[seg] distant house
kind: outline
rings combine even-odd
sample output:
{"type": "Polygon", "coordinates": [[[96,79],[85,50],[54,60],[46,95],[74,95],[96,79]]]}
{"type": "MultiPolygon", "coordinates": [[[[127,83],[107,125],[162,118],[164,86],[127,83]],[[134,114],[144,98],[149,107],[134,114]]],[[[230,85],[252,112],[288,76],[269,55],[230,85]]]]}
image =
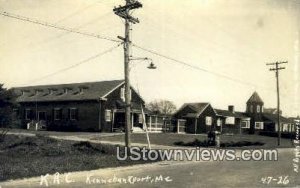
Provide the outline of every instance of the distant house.
{"type": "Polygon", "coordinates": [[[250,128],[250,117],[246,116],[245,113],[240,112],[236,112],[234,109],[234,106],[230,105],[229,107],[228,105],[228,110],[224,110],[216,109],[215,110],[217,114],[217,130],[221,132],[222,133],[231,133],[235,134],[248,133],[250,128]]]}
{"type": "MultiPolygon", "coordinates": [[[[263,113],[264,127],[263,131],[274,132],[278,132],[277,118],[277,114],[265,113],[263,113]]],[[[294,132],[295,130],[295,123],[291,120],[282,116],[280,116],[281,128],[281,132],[294,132]]]]}
{"type": "MultiPolygon", "coordinates": [[[[21,127],[26,128],[30,123],[35,124],[41,122],[46,126],[48,130],[72,130],[95,131],[100,131],[111,132],[120,129],[124,129],[125,121],[124,84],[124,80],[115,80],[111,81],[94,82],[69,84],[34,86],[13,88],[15,92],[18,96],[17,101],[20,105],[16,118],[20,119],[21,127]]],[[[131,87],[131,105],[132,111],[131,115],[132,123],[132,127],[142,127],[141,116],[141,106],[144,106],[145,102],[137,92],[131,87]]]]}
{"type": "MultiPolygon", "coordinates": [[[[202,133],[206,133],[211,130],[216,130],[222,133],[245,134],[250,134],[259,133],[264,131],[271,132],[277,132],[278,128],[277,123],[277,111],[273,109],[267,109],[267,114],[264,110],[264,103],[256,91],[251,96],[246,103],[246,112],[238,112],[234,110],[234,106],[230,105],[227,110],[218,109],[214,109],[209,103],[187,103],[183,104],[181,108],[174,114],[174,118],[178,120],[177,121],[175,126],[178,133],[183,132],[197,134],[202,133]]],[[[282,116],[281,117],[281,128],[282,132],[295,132],[294,122],[282,116]]]]}
{"type": "Polygon", "coordinates": [[[214,129],[216,124],[216,112],[209,103],[186,103],[181,106],[181,107],[174,115],[174,116],[177,120],[177,132],[182,132],[191,133],[195,134],[206,133],[209,131],[214,129]]]}
{"type": "MultiPolygon", "coordinates": [[[[277,108],[263,108],[263,112],[265,113],[272,114],[277,114],[277,108]]],[[[282,110],[280,110],[280,115],[282,115],[282,110]]]]}
{"type": "Polygon", "coordinates": [[[260,131],[264,129],[263,112],[263,107],[264,103],[262,99],[260,97],[257,92],[254,92],[251,96],[246,103],[246,115],[251,118],[250,123],[250,127],[249,132],[250,134],[254,134],[256,132],[260,131]]]}
{"type": "MultiPolygon", "coordinates": [[[[258,133],[262,131],[275,132],[279,131],[278,130],[277,119],[277,109],[269,108],[265,108],[263,107],[264,103],[262,99],[260,97],[257,92],[254,92],[248,100],[247,102],[246,115],[251,118],[250,123],[250,133],[258,133]]],[[[281,128],[282,132],[292,132],[295,130],[294,127],[294,123],[288,119],[282,116],[280,117],[281,121],[281,128]]]]}

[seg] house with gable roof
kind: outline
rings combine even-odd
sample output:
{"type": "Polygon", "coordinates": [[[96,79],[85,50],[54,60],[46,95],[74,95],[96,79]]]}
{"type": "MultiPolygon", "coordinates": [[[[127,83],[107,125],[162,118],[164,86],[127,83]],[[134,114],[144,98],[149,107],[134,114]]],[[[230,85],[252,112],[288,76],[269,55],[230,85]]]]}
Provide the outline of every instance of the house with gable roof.
{"type": "MultiPolygon", "coordinates": [[[[124,129],[125,121],[124,80],[113,80],[111,81],[92,82],[67,84],[20,87],[13,88],[13,89],[17,96],[17,101],[19,104],[19,109],[15,110],[15,118],[20,120],[21,128],[27,128],[30,124],[37,125],[37,123],[42,123],[49,130],[65,130],[100,131],[111,132],[120,129],[124,129]]],[[[145,102],[139,94],[131,87],[131,111],[132,128],[137,127],[142,128],[141,115],[141,106],[145,107],[145,102]]]]}
{"type": "Polygon", "coordinates": [[[176,118],[178,123],[183,120],[185,121],[184,128],[185,126],[184,132],[189,133],[198,134],[202,133],[206,133],[209,131],[214,129],[216,118],[216,113],[210,103],[184,103],[178,111],[174,114],[174,118],[176,118]]]}

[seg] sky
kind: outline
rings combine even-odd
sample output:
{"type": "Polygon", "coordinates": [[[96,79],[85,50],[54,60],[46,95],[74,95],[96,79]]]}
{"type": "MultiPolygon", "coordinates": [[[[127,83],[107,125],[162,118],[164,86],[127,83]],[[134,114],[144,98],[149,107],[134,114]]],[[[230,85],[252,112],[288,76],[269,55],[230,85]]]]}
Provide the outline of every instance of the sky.
{"type": "MultiPolygon", "coordinates": [[[[280,71],[280,90],[281,108],[285,116],[295,116],[300,115],[300,79],[299,75],[300,65],[300,1],[294,0],[164,0],[140,0],[144,7],[134,10],[132,16],[139,18],[140,23],[132,25],[132,42],[137,45],[168,57],[168,59],[132,46],[132,57],[149,57],[158,68],[154,70],[147,69],[148,61],[130,61],[130,75],[131,83],[147,102],[154,100],[164,99],[172,101],[179,107],[186,102],[210,102],[215,108],[226,109],[228,105],[234,105],[237,111],[246,111],[246,102],[253,92],[257,91],[264,102],[264,107],[271,108],[276,107],[276,85],[275,72],[269,70],[266,64],[278,61],[289,61],[282,65],[286,68],[280,71]]],[[[116,46],[116,42],[86,36],[7,17],[0,15],[0,83],[4,83],[6,88],[31,85],[57,84],[124,79],[124,65],[123,48],[120,46],[103,55],[85,62],[89,58],[102,53],[116,46]],[[63,71],[59,71],[79,63],[79,65],[63,71]]],[[[116,36],[124,36],[124,21],[113,13],[112,9],[116,6],[123,5],[125,1],[119,0],[0,0],[0,11],[27,17],[56,25],[62,27],[95,34],[118,40],[116,36]]]]}

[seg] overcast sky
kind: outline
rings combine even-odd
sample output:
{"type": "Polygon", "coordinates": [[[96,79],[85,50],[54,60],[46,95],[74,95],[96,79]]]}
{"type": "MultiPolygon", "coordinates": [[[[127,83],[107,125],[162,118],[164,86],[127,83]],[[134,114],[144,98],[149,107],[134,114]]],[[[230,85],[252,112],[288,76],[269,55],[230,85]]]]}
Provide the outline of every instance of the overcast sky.
{"type": "MultiPolygon", "coordinates": [[[[131,62],[131,82],[147,102],[156,99],[167,99],[175,102],[178,107],[185,102],[209,102],[216,108],[226,109],[228,105],[235,105],[237,111],[245,111],[246,102],[253,92],[257,91],[265,103],[265,107],[276,107],[276,96],[275,73],[268,70],[266,63],[278,61],[289,61],[285,70],[280,71],[281,106],[284,114],[290,116],[300,115],[300,80],[299,76],[300,48],[300,1],[291,0],[186,0],[142,0],[143,8],[134,11],[133,15],[139,18],[140,23],[133,25],[132,39],[135,44],[198,68],[192,68],[133,47],[132,52],[133,57],[151,57],[158,68],[154,70],[147,69],[147,62],[131,62]]],[[[106,54],[74,68],[49,77],[43,77],[70,66],[113,47],[116,43],[109,41],[85,36],[6,17],[0,15],[0,81],[7,87],[48,84],[67,83],[123,79],[124,75],[123,66],[123,50],[122,46],[106,54]]],[[[125,3],[119,0],[0,0],[0,11],[32,18],[62,26],[113,38],[124,35],[124,25],[122,20],[112,12],[113,7],[125,3]]]]}

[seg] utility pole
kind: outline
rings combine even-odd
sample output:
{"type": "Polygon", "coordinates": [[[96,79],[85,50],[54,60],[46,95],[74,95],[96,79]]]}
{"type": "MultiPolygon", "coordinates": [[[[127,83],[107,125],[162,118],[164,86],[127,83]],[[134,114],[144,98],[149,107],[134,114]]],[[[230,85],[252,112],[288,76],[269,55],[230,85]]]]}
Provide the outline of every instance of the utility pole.
{"type": "Polygon", "coordinates": [[[285,61],[286,62],[281,62],[269,63],[265,64],[269,66],[274,66],[275,64],[275,68],[271,68],[268,70],[273,71],[275,71],[276,80],[277,92],[277,119],[278,135],[278,146],[280,146],[281,142],[281,129],[280,112],[280,100],[279,83],[279,70],[285,69],[285,67],[279,67],[279,64],[284,64],[289,62],[285,61]]]}
{"type": "Polygon", "coordinates": [[[131,133],[131,111],[130,90],[130,79],[129,68],[131,53],[131,44],[132,42],[130,37],[131,27],[131,23],[135,24],[140,22],[139,21],[138,19],[131,16],[131,10],[139,8],[143,7],[141,6],[143,5],[139,2],[134,0],[125,0],[126,2],[125,6],[120,6],[113,9],[114,13],[125,20],[125,38],[118,36],[119,39],[123,40],[124,44],[124,64],[125,86],[125,137],[125,145],[128,149],[131,145],[130,135],[131,133]]]}

